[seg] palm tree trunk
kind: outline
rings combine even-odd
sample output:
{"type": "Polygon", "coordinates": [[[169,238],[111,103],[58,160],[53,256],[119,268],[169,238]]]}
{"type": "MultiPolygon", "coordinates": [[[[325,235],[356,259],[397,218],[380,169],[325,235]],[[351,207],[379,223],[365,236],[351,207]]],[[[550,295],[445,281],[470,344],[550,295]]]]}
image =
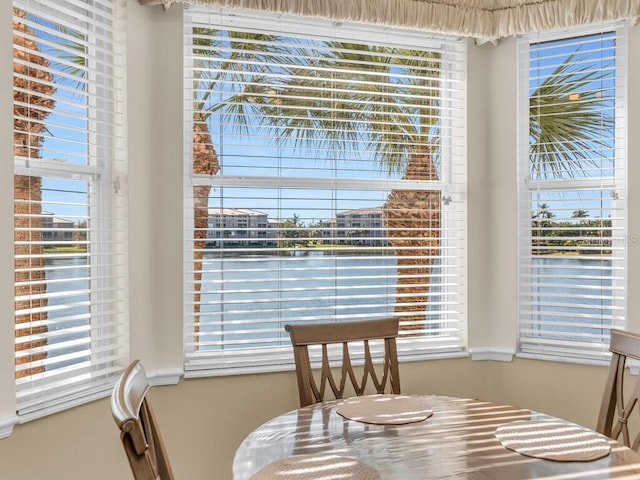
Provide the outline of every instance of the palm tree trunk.
{"type": "MultiPolygon", "coordinates": [[[[206,245],[208,225],[208,203],[211,186],[207,185],[193,186],[194,219],[194,334],[198,334],[199,330],[202,269],[203,252],[206,245]]],[[[213,148],[209,129],[204,115],[200,112],[194,112],[193,117],[193,172],[197,174],[214,175],[219,171],[219,164],[217,154],[213,148]]],[[[194,344],[198,345],[197,338],[194,344]]]]}
{"type": "MultiPolygon", "coordinates": [[[[34,313],[16,314],[15,321],[18,326],[16,330],[16,352],[43,347],[47,344],[46,338],[19,341],[21,337],[33,336],[43,337],[48,330],[45,324],[48,315],[44,310],[48,303],[44,296],[46,288],[41,228],[41,206],[42,194],[40,177],[14,175],[15,245],[15,292],[16,300],[15,311],[30,311],[34,313]],[[20,329],[19,324],[31,325],[20,329]]],[[[44,132],[46,128],[43,121],[55,104],[51,97],[56,91],[50,84],[54,76],[43,69],[29,68],[28,64],[36,64],[45,68],[49,65],[46,59],[34,52],[39,52],[36,42],[23,37],[35,35],[25,24],[13,20],[13,30],[24,34],[13,36],[14,106],[14,157],[40,158],[44,132]]],[[[26,357],[16,358],[16,366],[45,359],[46,351],[26,357]]],[[[16,371],[16,379],[44,371],[43,365],[16,371]]],[[[24,12],[14,11],[19,16],[24,18],[24,12]]]]}
{"type": "MultiPolygon", "coordinates": [[[[430,281],[434,260],[440,253],[441,199],[441,191],[418,190],[412,191],[394,190],[389,195],[383,209],[383,220],[386,231],[397,258],[397,273],[396,300],[394,311],[403,321],[402,329],[406,330],[423,329],[426,316],[430,281]]],[[[410,155],[403,179],[412,180],[433,181],[438,180],[438,175],[429,150],[410,155]]]]}

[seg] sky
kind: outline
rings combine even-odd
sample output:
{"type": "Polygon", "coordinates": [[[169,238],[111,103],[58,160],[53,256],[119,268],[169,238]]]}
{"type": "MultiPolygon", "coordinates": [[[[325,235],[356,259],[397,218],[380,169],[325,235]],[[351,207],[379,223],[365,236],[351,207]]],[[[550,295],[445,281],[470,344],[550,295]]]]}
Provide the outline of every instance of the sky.
{"type": "MultiPolygon", "coordinates": [[[[358,152],[343,152],[332,150],[307,151],[280,144],[255,129],[248,135],[241,135],[225,123],[224,117],[210,117],[210,125],[214,146],[221,162],[221,175],[241,176],[288,177],[370,180],[370,188],[356,188],[352,190],[304,188],[225,187],[211,189],[210,206],[224,206],[230,208],[250,208],[267,212],[271,218],[287,219],[296,214],[307,222],[334,217],[337,212],[357,208],[370,208],[383,205],[389,191],[384,185],[377,189],[378,182],[389,178],[387,172],[381,170],[377,159],[361,144],[358,152]]],[[[47,118],[48,132],[42,151],[43,157],[61,162],[87,164],[88,135],[87,131],[86,110],[82,105],[83,98],[77,96],[67,84],[61,83],[57,91],[55,111],[47,118]]],[[[79,220],[87,216],[88,190],[86,182],[77,180],[45,178],[43,182],[43,209],[64,218],[79,220]]],[[[534,196],[534,209],[542,202],[557,208],[556,217],[568,216],[576,209],[588,210],[592,217],[607,216],[608,208],[595,194],[595,190],[585,190],[581,199],[561,191],[534,196]],[[581,206],[586,197],[593,199],[581,206]]],[[[530,88],[532,93],[547,75],[577,47],[575,40],[541,44],[532,50],[530,88]],[[541,61],[537,55],[545,56],[541,61]]],[[[585,56],[592,46],[613,45],[611,38],[604,36],[595,45],[584,39],[578,45],[585,56]]],[[[42,44],[43,52],[50,54],[54,53],[50,46],[42,44]]],[[[54,81],[61,82],[62,76],[58,76],[54,81]]]]}

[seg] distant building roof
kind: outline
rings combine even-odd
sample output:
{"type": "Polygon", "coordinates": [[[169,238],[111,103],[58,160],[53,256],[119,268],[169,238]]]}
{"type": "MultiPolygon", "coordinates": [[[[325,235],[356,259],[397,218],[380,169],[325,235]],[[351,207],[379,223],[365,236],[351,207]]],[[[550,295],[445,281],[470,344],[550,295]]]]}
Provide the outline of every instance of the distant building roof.
{"type": "Polygon", "coordinates": [[[51,216],[52,222],[52,223],[57,224],[68,224],[72,225],[76,223],[72,220],[66,219],[60,217],[56,217],[54,216],[55,214],[54,213],[43,210],[42,211],[42,215],[51,216]]]}
{"type": "Polygon", "coordinates": [[[237,216],[262,216],[267,215],[266,213],[250,209],[238,208],[226,208],[214,207],[208,209],[208,214],[211,215],[237,216]]]}
{"type": "Polygon", "coordinates": [[[57,217],[53,217],[53,223],[56,224],[63,224],[74,225],[75,223],[74,221],[62,218],[57,217]]]}
{"type": "Polygon", "coordinates": [[[366,215],[382,213],[383,209],[383,207],[379,207],[355,209],[339,212],[338,211],[337,215],[352,215],[356,214],[361,215],[366,215]]]}

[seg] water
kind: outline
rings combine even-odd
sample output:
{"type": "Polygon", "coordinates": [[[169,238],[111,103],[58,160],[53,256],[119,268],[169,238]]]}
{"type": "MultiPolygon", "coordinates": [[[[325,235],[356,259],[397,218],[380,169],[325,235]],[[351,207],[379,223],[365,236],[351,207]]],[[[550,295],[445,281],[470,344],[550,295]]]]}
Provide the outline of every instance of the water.
{"type": "MultiPolygon", "coordinates": [[[[255,256],[220,257],[213,253],[206,255],[203,264],[203,286],[213,292],[202,294],[200,342],[205,349],[218,349],[223,342],[239,347],[277,345],[287,341],[284,325],[295,320],[316,321],[339,319],[378,318],[392,316],[394,307],[396,263],[393,256],[368,257],[311,255],[295,257],[255,256]],[[224,261],[224,270],[219,268],[224,261]]],[[[538,301],[531,309],[531,318],[546,325],[543,330],[536,327],[529,335],[563,339],[562,332],[582,332],[600,334],[600,329],[585,325],[588,320],[600,321],[600,327],[610,328],[614,314],[612,303],[611,261],[557,257],[534,258],[534,274],[537,281],[526,294],[521,293],[521,302],[538,301]],[[580,285],[575,284],[576,276],[581,278],[580,285]]],[[[61,257],[47,260],[47,267],[57,267],[47,271],[48,293],[62,293],[60,297],[54,296],[49,300],[51,325],[50,332],[69,332],[53,336],[49,344],[61,346],[49,356],[76,354],[76,362],[88,358],[90,314],[86,259],[61,257]],[[73,346],[68,342],[79,342],[73,346]]],[[[439,319],[446,294],[433,279],[431,305],[427,314],[428,319],[439,319]]]]}
{"type": "Polygon", "coordinates": [[[203,262],[203,290],[210,289],[201,297],[200,343],[211,350],[231,342],[240,347],[277,345],[290,342],[283,325],[298,321],[312,322],[366,318],[384,318],[392,316],[395,290],[396,261],[394,257],[324,255],[320,252],[312,252],[308,255],[289,257],[265,256],[241,256],[220,258],[214,254],[207,254],[203,262]]]}
{"type": "MultiPolygon", "coordinates": [[[[612,262],[608,259],[589,259],[558,256],[534,258],[530,286],[526,284],[521,289],[520,300],[524,310],[528,311],[533,325],[526,336],[535,338],[540,337],[551,339],[588,341],[601,338],[605,330],[609,330],[622,313],[622,305],[614,305],[613,300],[616,294],[613,278],[612,262]]],[[[619,291],[618,298],[622,298],[623,292],[619,291]]]]}
{"type": "Polygon", "coordinates": [[[86,257],[82,256],[61,256],[47,258],[45,263],[46,271],[48,302],[49,338],[48,345],[50,349],[48,356],[49,363],[47,368],[53,369],[90,360],[90,327],[91,319],[89,283],[89,270],[86,257]]]}

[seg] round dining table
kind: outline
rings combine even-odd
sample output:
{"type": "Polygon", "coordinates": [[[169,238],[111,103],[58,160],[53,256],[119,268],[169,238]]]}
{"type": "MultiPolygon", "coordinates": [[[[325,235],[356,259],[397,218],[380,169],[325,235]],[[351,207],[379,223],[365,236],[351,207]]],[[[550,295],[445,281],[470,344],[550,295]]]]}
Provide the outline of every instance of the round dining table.
{"type": "MultiPolygon", "coordinates": [[[[561,422],[574,427],[579,426],[552,416],[508,405],[472,399],[438,396],[410,396],[420,399],[431,410],[428,418],[403,424],[374,424],[346,418],[336,411],[344,402],[340,400],[319,403],[285,413],[267,422],[249,434],[237,449],[233,464],[233,480],[248,480],[268,466],[287,459],[322,454],[352,458],[376,470],[380,479],[410,480],[414,479],[507,480],[576,480],[615,479],[640,480],[640,454],[605,437],[598,439],[611,447],[610,453],[596,460],[584,461],[561,461],[536,458],[505,448],[496,436],[496,428],[518,422],[546,421],[561,422]]],[[[284,475],[272,478],[299,478],[284,475]]],[[[595,432],[579,427],[595,436],[595,432]]],[[[263,475],[255,478],[271,478],[263,475]]]]}

